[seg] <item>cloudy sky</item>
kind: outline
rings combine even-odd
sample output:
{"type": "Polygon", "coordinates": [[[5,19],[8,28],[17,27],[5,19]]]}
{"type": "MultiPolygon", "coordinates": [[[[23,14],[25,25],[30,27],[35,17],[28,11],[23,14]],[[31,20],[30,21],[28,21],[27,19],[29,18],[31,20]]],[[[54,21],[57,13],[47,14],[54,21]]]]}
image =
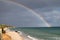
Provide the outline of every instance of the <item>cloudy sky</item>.
{"type": "Polygon", "coordinates": [[[1,20],[0,24],[11,24],[16,26],[17,25],[17,26],[23,26],[23,27],[44,27],[49,25],[51,25],[51,26],[60,26],[60,21],[59,21],[60,20],[60,0],[3,0],[3,1],[0,1],[0,4],[1,6],[0,6],[0,20],[1,20]],[[23,8],[22,6],[20,6],[10,3],[9,1],[13,2],[18,4],[21,4],[26,7],[26,8],[23,8]],[[34,15],[34,13],[30,11],[29,11],[26,9],[27,7],[32,10],[35,11],[38,14],[34,15]],[[35,16],[38,15],[39,17],[35,16]],[[7,3],[6,1],[8,1],[7,3]],[[42,20],[41,18],[43,18],[42,20]],[[16,14],[17,13],[17,14],[16,14]],[[40,18],[39,18],[40,17],[40,18]]]}
{"type": "Polygon", "coordinates": [[[19,3],[20,3],[30,8],[34,9],[46,7],[60,7],[60,0],[11,0],[19,3]]]}

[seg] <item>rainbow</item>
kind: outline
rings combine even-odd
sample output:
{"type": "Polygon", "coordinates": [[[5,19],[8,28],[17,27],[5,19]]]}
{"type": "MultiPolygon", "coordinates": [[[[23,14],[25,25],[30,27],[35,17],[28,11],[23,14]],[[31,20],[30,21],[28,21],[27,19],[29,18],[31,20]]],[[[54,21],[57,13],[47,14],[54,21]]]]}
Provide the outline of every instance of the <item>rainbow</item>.
{"type": "Polygon", "coordinates": [[[11,1],[7,0],[9,1],[3,0],[4,2],[11,3],[16,5],[21,6],[31,12],[37,17],[43,21],[48,27],[52,27],[51,26],[44,18],[44,17],[32,10],[32,9],[25,6],[19,3],[12,1],[11,1]]]}

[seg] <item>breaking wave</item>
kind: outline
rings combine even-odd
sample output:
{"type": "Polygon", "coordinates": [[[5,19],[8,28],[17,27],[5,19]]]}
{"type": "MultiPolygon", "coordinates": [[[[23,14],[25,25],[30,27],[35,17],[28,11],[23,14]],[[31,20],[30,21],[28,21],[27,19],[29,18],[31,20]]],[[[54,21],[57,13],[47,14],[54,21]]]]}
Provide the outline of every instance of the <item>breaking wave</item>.
{"type": "Polygon", "coordinates": [[[30,36],[31,35],[26,35],[26,34],[20,31],[17,32],[21,34],[19,35],[22,35],[25,39],[26,40],[42,40],[44,39],[40,39],[30,36]]]}
{"type": "MultiPolygon", "coordinates": [[[[21,36],[25,39],[23,40],[60,40],[60,36],[59,35],[51,34],[52,33],[46,34],[45,32],[41,32],[38,34],[37,35],[38,32],[34,31],[36,32],[34,32],[30,30],[28,30],[28,32],[21,30],[17,31],[19,30],[15,31],[17,30],[8,30],[10,29],[6,30],[6,32],[11,32],[9,31],[14,32],[13,34],[18,33],[19,35],[17,38],[21,36]],[[30,31],[31,34],[29,34],[30,31]],[[34,33],[31,33],[32,32],[34,33]],[[37,36],[34,36],[35,35],[37,36]]],[[[50,31],[51,31],[51,30],[50,29],[50,31]]],[[[55,30],[55,32],[56,32],[56,31],[55,30]]],[[[12,35],[12,36],[13,36],[14,35],[12,35]]]]}
{"type": "MultiPolygon", "coordinates": [[[[14,31],[14,30],[10,30],[6,28],[5,30],[7,33],[8,35],[12,37],[12,39],[16,40],[16,39],[14,39],[14,36],[17,36],[17,38],[19,38],[21,35],[24,38],[24,40],[43,40],[43,39],[39,39],[26,34],[24,32],[21,32],[21,31],[14,31]],[[10,33],[10,34],[9,34],[10,33]],[[18,33],[18,34],[17,33],[18,33]],[[14,34],[14,35],[13,35],[14,34]],[[12,35],[12,36],[11,35],[12,35]]],[[[17,39],[20,40],[20,39],[17,39]]]]}

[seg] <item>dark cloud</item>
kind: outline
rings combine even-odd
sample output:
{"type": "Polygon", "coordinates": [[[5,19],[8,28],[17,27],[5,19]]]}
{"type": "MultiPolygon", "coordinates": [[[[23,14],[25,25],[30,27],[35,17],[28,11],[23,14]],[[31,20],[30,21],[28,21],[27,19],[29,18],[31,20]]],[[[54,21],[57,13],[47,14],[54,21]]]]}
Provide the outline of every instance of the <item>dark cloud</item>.
{"type": "Polygon", "coordinates": [[[35,10],[38,14],[43,16],[43,17],[46,21],[47,22],[53,26],[56,27],[54,26],[59,27],[60,25],[60,7],[56,8],[57,7],[53,8],[54,7],[50,8],[44,8],[35,10]]]}
{"type": "Polygon", "coordinates": [[[59,6],[60,8],[60,0],[11,0],[19,3],[20,3],[28,7],[33,9],[37,8],[50,7],[56,7],[54,6],[58,7],[59,6]]]}
{"type": "MultiPolygon", "coordinates": [[[[40,20],[40,18],[37,17],[32,12],[30,12],[21,6],[21,7],[20,6],[17,6],[15,4],[11,4],[11,3],[4,3],[4,2],[0,1],[0,4],[1,6],[0,6],[0,24],[3,24],[4,23],[4,24],[12,24],[12,25],[17,25],[20,26],[21,25],[21,26],[26,26],[27,27],[27,26],[34,26],[34,27],[38,26],[39,28],[40,26],[46,26],[46,24],[42,20],[40,20]]],[[[55,16],[59,15],[59,13],[57,14],[54,13],[55,14],[51,13],[53,10],[57,9],[57,10],[60,10],[59,6],[60,7],[60,0],[10,0],[16,2],[16,3],[20,3],[28,7],[28,8],[36,9],[34,10],[35,11],[37,12],[37,14],[42,15],[46,21],[52,25],[52,24],[55,25],[56,24],[56,25],[59,25],[60,23],[59,21],[60,19],[57,20],[57,18],[59,18],[60,16],[57,17],[56,19],[55,16]],[[43,12],[47,12],[47,14],[43,13],[43,12]],[[49,16],[49,15],[51,15],[49,16]],[[50,19],[52,19],[50,20],[50,19]],[[59,22],[59,24],[58,23],[59,22]],[[37,11],[36,11],[37,10],[37,11]],[[50,19],[49,18],[50,18],[50,19]]],[[[54,11],[55,12],[55,11],[54,11]]]]}
{"type": "Polygon", "coordinates": [[[7,2],[9,3],[1,1],[0,2],[0,6],[1,4],[0,9],[0,24],[6,24],[13,25],[19,27],[17,26],[24,27],[39,27],[48,26],[41,20],[39,20],[41,19],[36,16],[31,12],[21,6],[18,6],[14,4],[7,2]]]}

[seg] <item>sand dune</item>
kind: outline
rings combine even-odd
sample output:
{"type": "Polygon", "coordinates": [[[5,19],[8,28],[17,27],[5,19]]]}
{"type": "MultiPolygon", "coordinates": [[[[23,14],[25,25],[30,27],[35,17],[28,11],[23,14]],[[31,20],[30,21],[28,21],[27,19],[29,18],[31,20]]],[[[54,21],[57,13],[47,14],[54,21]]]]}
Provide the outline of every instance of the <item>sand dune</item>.
{"type": "Polygon", "coordinates": [[[12,40],[24,40],[24,38],[17,33],[13,31],[8,32],[6,34],[10,36],[12,40]]]}
{"type": "Polygon", "coordinates": [[[14,31],[12,31],[7,28],[3,29],[7,32],[4,34],[2,34],[2,39],[5,40],[24,40],[24,39],[21,35],[14,31]]]}
{"type": "Polygon", "coordinates": [[[6,34],[2,34],[2,40],[11,40],[11,37],[10,36],[6,34]]]}
{"type": "MultiPolygon", "coordinates": [[[[36,40],[36,39],[30,36],[28,36],[23,33],[19,31],[17,32],[7,29],[5,29],[6,33],[7,34],[2,35],[5,37],[5,36],[9,37],[8,36],[10,37],[8,39],[13,40],[36,40]]],[[[6,40],[7,40],[7,39],[6,39],[6,40]]]]}

